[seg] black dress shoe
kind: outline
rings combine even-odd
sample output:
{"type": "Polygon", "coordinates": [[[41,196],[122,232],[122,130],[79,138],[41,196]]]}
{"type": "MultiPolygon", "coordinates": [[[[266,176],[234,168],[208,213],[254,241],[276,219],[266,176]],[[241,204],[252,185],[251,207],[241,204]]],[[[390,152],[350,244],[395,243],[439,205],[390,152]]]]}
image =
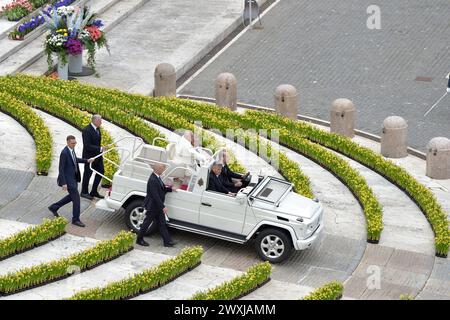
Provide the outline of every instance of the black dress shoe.
{"type": "Polygon", "coordinates": [[[90,196],[101,199],[104,199],[104,196],[103,196],[98,193],[91,193],[90,196]]]}
{"type": "Polygon", "coordinates": [[[177,242],[171,242],[167,243],[164,243],[164,247],[174,247],[176,243],[177,242]]]}
{"type": "Polygon", "coordinates": [[[144,246],[146,247],[149,246],[149,242],[148,244],[145,240],[141,239],[143,240],[138,240],[135,242],[139,245],[144,246]]]}
{"type": "Polygon", "coordinates": [[[80,197],[85,198],[89,200],[93,200],[95,198],[89,194],[85,193],[81,193],[80,196],[80,197]]]}
{"type": "Polygon", "coordinates": [[[76,221],[72,222],[72,224],[77,226],[80,227],[84,227],[82,228],[86,227],[86,225],[80,221],[76,221]]]}
{"type": "Polygon", "coordinates": [[[60,217],[60,216],[56,210],[51,209],[51,207],[48,207],[49,211],[51,211],[54,216],[56,217],[60,217]]]}

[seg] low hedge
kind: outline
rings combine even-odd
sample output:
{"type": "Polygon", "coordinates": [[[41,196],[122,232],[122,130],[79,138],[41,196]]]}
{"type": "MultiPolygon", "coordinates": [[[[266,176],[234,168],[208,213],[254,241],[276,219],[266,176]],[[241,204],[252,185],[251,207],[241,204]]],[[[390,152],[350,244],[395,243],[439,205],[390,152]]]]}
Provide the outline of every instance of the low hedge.
{"type": "MultiPolygon", "coordinates": [[[[93,113],[99,113],[105,118],[117,124],[136,135],[144,139],[150,145],[155,137],[164,137],[164,135],[143,120],[137,115],[129,111],[130,107],[128,104],[118,103],[114,97],[109,94],[107,89],[93,87],[74,82],[70,82],[41,77],[35,77],[24,75],[19,75],[9,78],[17,81],[23,86],[49,93],[64,100],[70,104],[93,113]]],[[[160,124],[172,130],[183,128],[194,131],[195,127],[189,122],[175,115],[165,112],[161,113],[155,113],[151,119],[160,124]]],[[[208,132],[201,130],[203,145],[215,150],[223,146],[208,132]]],[[[230,154],[232,160],[230,167],[237,172],[245,172],[246,170],[237,160],[233,154],[230,154]]],[[[166,142],[158,141],[158,145],[165,146],[166,142]]]]}
{"type": "Polygon", "coordinates": [[[343,284],[337,281],[333,281],[315,290],[308,295],[303,298],[303,300],[339,300],[342,298],[344,287],[343,289],[343,284]]]}
{"type": "Polygon", "coordinates": [[[145,293],[158,288],[164,285],[200,264],[203,251],[202,247],[193,247],[183,249],[177,256],[168,260],[164,261],[157,266],[123,280],[111,283],[104,287],[90,289],[78,292],[68,299],[73,300],[113,300],[128,299],[145,293]]]}
{"type": "Polygon", "coordinates": [[[91,268],[117,257],[127,252],[132,249],[135,241],[135,235],[131,232],[127,232],[121,231],[114,239],[100,242],[93,247],[59,260],[41,264],[9,273],[0,277],[0,295],[7,295],[19,292],[25,290],[70,276],[72,272],[69,267],[75,266],[79,267],[81,271],[91,268]]]}
{"type": "Polygon", "coordinates": [[[244,274],[222,284],[216,287],[203,292],[198,292],[191,297],[191,300],[232,300],[237,299],[249,293],[270,280],[272,268],[269,262],[262,262],[250,267],[244,274]]]}
{"type": "Polygon", "coordinates": [[[263,121],[277,127],[281,127],[287,130],[292,135],[300,136],[331,149],[343,154],[348,157],[357,161],[383,176],[403,190],[413,199],[426,216],[435,234],[435,245],[437,255],[447,255],[450,244],[450,233],[448,216],[432,192],[418,181],[405,169],[386,159],[381,155],[369,149],[362,146],[348,138],[321,130],[301,121],[293,121],[275,114],[266,112],[246,111],[246,117],[248,122],[259,121],[263,121]]]}
{"type": "Polygon", "coordinates": [[[35,226],[31,226],[13,235],[3,239],[0,239],[0,260],[4,259],[8,257],[22,252],[52,240],[60,236],[65,233],[65,227],[67,224],[67,220],[61,216],[53,220],[45,219],[42,224],[35,226]]]}
{"type": "MultiPolygon", "coordinates": [[[[81,130],[91,122],[91,118],[89,114],[71,106],[64,100],[49,94],[44,93],[39,90],[39,85],[37,82],[35,88],[31,87],[27,87],[20,81],[16,81],[19,79],[11,76],[0,77],[0,92],[5,91],[26,103],[58,117],[71,124],[75,127],[81,130]]],[[[117,168],[107,161],[105,161],[105,176],[111,178],[117,170],[117,168]]],[[[110,134],[102,127],[102,145],[108,145],[113,143],[113,140],[110,134]]],[[[118,151],[114,150],[108,154],[108,158],[116,163],[120,163],[118,151]]],[[[109,184],[108,180],[103,183],[109,184]]]]}
{"type": "Polygon", "coordinates": [[[0,110],[10,115],[22,125],[33,137],[36,148],[36,168],[38,174],[48,174],[52,159],[52,137],[48,128],[42,118],[21,101],[15,98],[14,95],[0,91],[0,110]]]}
{"type": "MultiPolygon", "coordinates": [[[[200,118],[185,108],[179,108],[176,100],[160,98],[161,99],[155,99],[140,95],[124,93],[118,90],[85,85],[78,83],[61,81],[43,78],[36,78],[23,75],[17,76],[22,84],[33,82],[38,82],[40,88],[58,87],[59,93],[52,91],[69,100],[83,108],[92,108],[86,105],[106,106],[103,109],[120,109],[124,112],[152,121],[172,130],[182,128],[192,130],[201,130],[203,137],[203,145],[213,149],[223,146],[216,141],[212,135],[196,127],[192,122],[195,120],[202,120],[203,124],[208,128],[215,128],[209,120],[209,116],[200,118]]],[[[297,163],[295,163],[274,149],[272,152],[277,152],[280,160],[280,172],[294,184],[295,191],[312,199],[313,195],[308,177],[302,173],[297,163]]],[[[237,162],[236,158],[232,155],[232,161],[230,166],[234,171],[241,172],[247,171],[244,167],[237,162]]],[[[228,123],[223,125],[227,129],[237,129],[241,127],[235,123],[232,125],[228,123]]]]}

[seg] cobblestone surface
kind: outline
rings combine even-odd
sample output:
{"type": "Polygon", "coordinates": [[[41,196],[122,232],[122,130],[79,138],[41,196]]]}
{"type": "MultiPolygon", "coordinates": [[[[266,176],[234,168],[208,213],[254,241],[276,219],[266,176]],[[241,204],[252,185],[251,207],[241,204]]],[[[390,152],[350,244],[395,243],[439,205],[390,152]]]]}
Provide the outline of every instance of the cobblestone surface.
{"type": "Polygon", "coordinates": [[[391,114],[405,117],[409,125],[409,144],[413,147],[423,150],[430,139],[436,136],[449,136],[450,128],[449,114],[450,108],[450,97],[445,98],[439,107],[424,119],[423,114],[445,91],[446,83],[445,76],[449,71],[450,28],[448,22],[449,8],[447,0],[428,2],[418,0],[404,1],[379,0],[376,4],[381,8],[381,30],[369,30],[365,24],[369,16],[365,11],[374,1],[332,0],[313,1],[299,0],[281,0],[263,19],[264,30],[249,30],[181,91],[185,94],[214,97],[213,81],[220,72],[233,72],[238,79],[238,99],[243,102],[270,107],[274,105],[273,93],[278,84],[289,83],[297,87],[300,94],[299,113],[328,120],[331,103],[336,98],[345,97],[353,100],[357,109],[357,128],[379,134],[383,119],[391,114]],[[418,76],[432,77],[432,82],[415,81],[418,76]]]}

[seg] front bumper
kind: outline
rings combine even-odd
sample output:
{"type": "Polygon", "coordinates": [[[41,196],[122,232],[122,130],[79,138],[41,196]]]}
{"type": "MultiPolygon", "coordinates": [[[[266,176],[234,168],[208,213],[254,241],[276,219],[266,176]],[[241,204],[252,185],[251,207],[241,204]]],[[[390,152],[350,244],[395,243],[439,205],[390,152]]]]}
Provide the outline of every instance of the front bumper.
{"type": "Polygon", "coordinates": [[[112,198],[106,197],[103,199],[101,199],[96,202],[95,207],[102,210],[113,212],[121,208],[121,202],[110,199],[112,198]]]}
{"type": "Polygon", "coordinates": [[[323,229],[323,221],[316,230],[309,238],[301,240],[297,240],[294,244],[295,251],[296,250],[304,250],[310,248],[313,244],[319,237],[323,229]]]}

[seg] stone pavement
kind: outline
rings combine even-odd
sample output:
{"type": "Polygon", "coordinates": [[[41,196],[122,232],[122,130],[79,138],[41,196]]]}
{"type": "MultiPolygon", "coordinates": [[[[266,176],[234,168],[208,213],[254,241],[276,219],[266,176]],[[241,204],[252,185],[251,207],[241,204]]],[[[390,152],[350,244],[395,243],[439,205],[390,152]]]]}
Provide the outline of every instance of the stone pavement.
{"type": "MultiPolygon", "coordinates": [[[[111,56],[104,50],[99,51],[97,55],[97,67],[101,76],[100,78],[91,77],[79,78],[80,81],[92,83],[98,85],[117,88],[127,91],[148,94],[152,93],[154,80],[153,76],[156,65],[162,62],[171,63],[176,67],[178,77],[182,75],[195,64],[216,45],[232,32],[240,22],[243,5],[242,0],[199,0],[187,3],[183,0],[166,1],[162,0],[151,0],[146,3],[137,11],[133,13],[107,34],[111,50],[111,56]]],[[[42,74],[46,69],[46,62],[43,58],[23,71],[27,73],[42,74]]],[[[110,11],[99,17],[108,22],[114,13],[110,11]]]]}
{"type": "Polygon", "coordinates": [[[17,170],[34,172],[36,171],[35,154],[35,147],[33,137],[15,120],[11,117],[3,113],[0,113],[0,167],[17,170]],[[14,148],[10,148],[10,146],[14,146],[14,148]]]}
{"type": "Polygon", "coordinates": [[[450,47],[450,27],[448,23],[448,0],[425,2],[420,0],[402,1],[379,0],[376,4],[381,8],[381,30],[369,30],[366,26],[368,6],[374,4],[371,0],[355,1],[351,0],[335,1],[280,0],[263,18],[264,30],[249,30],[179,92],[196,96],[214,97],[214,80],[220,72],[232,72],[238,80],[238,101],[272,108],[274,104],[273,94],[277,86],[283,83],[293,84],[299,91],[300,103],[299,113],[328,121],[330,107],[333,100],[344,97],[353,100],[357,110],[357,128],[379,135],[384,118],[391,115],[402,116],[409,122],[410,146],[423,150],[430,139],[437,136],[449,136],[450,128],[449,116],[450,96],[443,100],[440,106],[424,119],[423,115],[434,102],[444,94],[447,80],[443,79],[449,71],[448,54],[450,47]],[[416,77],[430,77],[433,81],[416,81],[416,77]]]}

